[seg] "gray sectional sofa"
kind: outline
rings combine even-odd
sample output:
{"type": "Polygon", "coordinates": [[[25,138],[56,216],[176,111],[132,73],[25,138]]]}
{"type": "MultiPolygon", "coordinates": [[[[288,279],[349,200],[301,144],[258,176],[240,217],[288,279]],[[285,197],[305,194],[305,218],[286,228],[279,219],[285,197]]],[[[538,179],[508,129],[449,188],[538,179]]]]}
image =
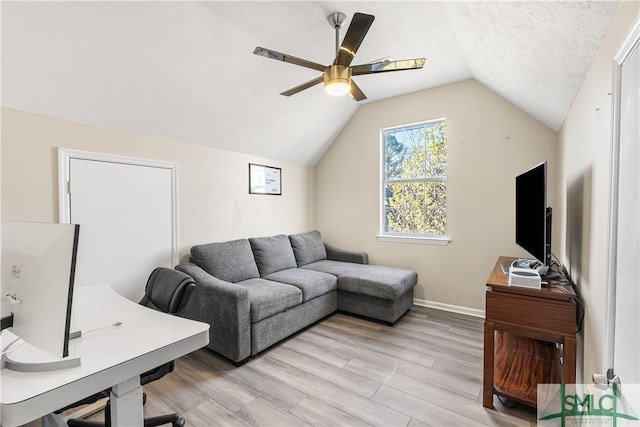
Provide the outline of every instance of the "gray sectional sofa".
{"type": "Polygon", "coordinates": [[[197,284],[185,310],[185,317],[210,323],[210,342],[208,347],[238,364],[290,335],[338,310],[367,317],[392,324],[410,308],[413,302],[413,289],[417,282],[417,274],[413,271],[390,267],[369,265],[367,254],[340,250],[324,243],[318,230],[307,233],[245,239],[193,246],[190,254],[175,268],[192,276],[197,284]]]}

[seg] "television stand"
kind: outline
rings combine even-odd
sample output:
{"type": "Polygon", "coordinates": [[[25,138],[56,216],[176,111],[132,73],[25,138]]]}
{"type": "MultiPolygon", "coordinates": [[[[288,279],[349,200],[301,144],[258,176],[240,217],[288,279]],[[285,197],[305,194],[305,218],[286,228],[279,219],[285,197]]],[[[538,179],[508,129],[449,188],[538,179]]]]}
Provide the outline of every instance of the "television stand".
{"type": "Polygon", "coordinates": [[[537,384],[548,383],[557,383],[574,384],[576,377],[576,310],[575,293],[571,286],[552,282],[546,287],[536,289],[508,286],[508,276],[502,272],[502,263],[512,261],[517,258],[499,257],[486,284],[486,312],[484,334],[483,407],[493,408],[493,394],[536,408],[537,402],[537,384]]]}

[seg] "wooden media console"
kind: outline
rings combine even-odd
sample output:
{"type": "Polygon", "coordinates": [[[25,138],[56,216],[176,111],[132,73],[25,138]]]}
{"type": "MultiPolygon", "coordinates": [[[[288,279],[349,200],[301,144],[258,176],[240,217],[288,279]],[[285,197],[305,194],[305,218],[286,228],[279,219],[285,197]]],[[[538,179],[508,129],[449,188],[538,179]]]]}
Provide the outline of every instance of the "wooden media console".
{"type": "Polygon", "coordinates": [[[501,265],[503,261],[516,259],[507,257],[499,257],[486,284],[486,310],[484,336],[483,406],[493,409],[493,398],[494,394],[531,406],[536,407],[537,397],[537,385],[542,383],[549,384],[559,383],[574,384],[576,377],[576,295],[571,286],[552,283],[539,289],[508,286],[508,276],[502,272],[501,265]]]}

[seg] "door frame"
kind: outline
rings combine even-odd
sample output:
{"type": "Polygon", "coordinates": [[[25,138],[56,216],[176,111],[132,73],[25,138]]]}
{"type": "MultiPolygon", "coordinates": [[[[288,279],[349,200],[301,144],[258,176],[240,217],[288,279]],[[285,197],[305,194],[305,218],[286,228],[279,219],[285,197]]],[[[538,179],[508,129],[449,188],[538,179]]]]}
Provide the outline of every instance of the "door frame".
{"type": "Polygon", "coordinates": [[[640,19],[637,15],[616,52],[613,59],[612,98],[612,146],[610,164],[610,196],[608,250],[607,279],[607,314],[605,336],[604,373],[614,365],[614,360],[616,304],[617,247],[618,228],[619,178],[618,170],[620,161],[620,149],[621,105],[622,66],[634,49],[640,46],[640,19]]]}
{"type": "Polygon", "coordinates": [[[178,203],[178,165],[174,163],[156,160],[80,150],[58,147],[58,185],[59,219],[59,223],[70,223],[71,209],[71,204],[69,188],[70,176],[70,161],[74,159],[112,163],[156,168],[167,169],[171,172],[171,220],[172,224],[171,237],[172,241],[171,248],[171,261],[173,265],[178,264],[178,211],[177,207],[178,203]]]}

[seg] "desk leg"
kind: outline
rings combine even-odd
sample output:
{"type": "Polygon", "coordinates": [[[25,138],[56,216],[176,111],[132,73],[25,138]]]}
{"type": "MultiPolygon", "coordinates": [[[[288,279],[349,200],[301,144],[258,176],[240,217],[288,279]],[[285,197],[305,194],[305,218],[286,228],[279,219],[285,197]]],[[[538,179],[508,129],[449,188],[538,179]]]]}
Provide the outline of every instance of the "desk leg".
{"type": "Polygon", "coordinates": [[[564,384],[575,384],[576,378],[576,358],[577,344],[575,336],[569,337],[564,337],[563,344],[563,355],[562,378],[564,384]]]}
{"type": "Polygon", "coordinates": [[[114,427],[129,426],[143,426],[143,406],[142,389],[139,376],[135,377],[113,386],[110,396],[111,410],[111,425],[114,427]]]}
{"type": "Polygon", "coordinates": [[[483,382],[483,406],[487,408],[493,409],[494,368],[494,340],[495,330],[493,322],[485,320],[484,327],[484,359],[483,382]]]}

